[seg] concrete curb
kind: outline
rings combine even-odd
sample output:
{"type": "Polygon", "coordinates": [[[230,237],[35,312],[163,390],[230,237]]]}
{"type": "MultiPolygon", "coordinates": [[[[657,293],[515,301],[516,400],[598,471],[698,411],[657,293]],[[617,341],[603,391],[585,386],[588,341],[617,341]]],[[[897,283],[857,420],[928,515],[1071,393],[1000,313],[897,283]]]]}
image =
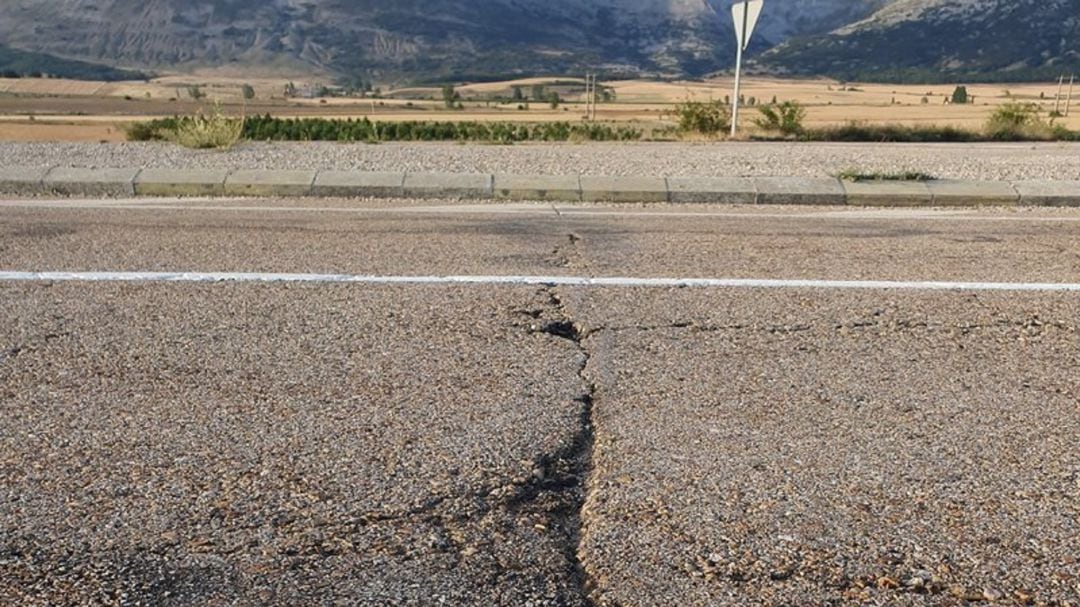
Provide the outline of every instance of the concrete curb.
{"type": "Polygon", "coordinates": [[[428,198],[564,202],[719,204],[798,204],[900,207],[941,206],[1027,206],[1080,207],[1080,181],[873,181],[848,182],[832,178],[772,177],[745,178],[733,177],[574,176],[459,174],[290,170],[229,170],[41,167],[0,166],[0,194],[19,196],[58,195],[75,197],[206,196],[428,198]]]}

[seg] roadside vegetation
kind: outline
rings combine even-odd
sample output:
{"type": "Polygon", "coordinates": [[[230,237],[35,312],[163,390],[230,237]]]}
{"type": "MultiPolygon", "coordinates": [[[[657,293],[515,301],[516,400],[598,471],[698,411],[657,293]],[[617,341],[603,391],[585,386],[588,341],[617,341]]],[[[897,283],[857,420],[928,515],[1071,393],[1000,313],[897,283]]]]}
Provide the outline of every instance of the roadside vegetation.
{"type": "Polygon", "coordinates": [[[326,141],[349,142],[446,141],[508,144],[522,142],[636,141],[644,137],[643,131],[634,127],[597,123],[418,122],[376,122],[366,119],[277,118],[267,115],[232,120],[214,113],[205,117],[176,117],[132,124],[126,132],[130,141],[172,141],[187,147],[226,148],[240,140],[261,141],[326,141]],[[211,145],[207,143],[228,143],[239,125],[239,135],[227,145],[211,145]]]}
{"type": "MultiPolygon", "coordinates": [[[[688,100],[677,105],[672,119],[654,126],[608,122],[570,122],[392,121],[374,121],[367,119],[284,118],[265,115],[243,118],[226,116],[217,104],[207,113],[135,123],[126,127],[127,138],[132,141],[168,140],[186,147],[205,149],[226,149],[241,141],[417,142],[421,141],[508,144],[527,142],[615,142],[725,139],[732,123],[729,99],[702,101],[688,100]]],[[[796,101],[779,102],[774,98],[770,104],[748,104],[748,111],[756,110],[757,116],[748,120],[745,130],[750,140],[771,141],[902,143],[958,143],[1008,141],[1080,141],[1080,133],[1055,122],[1062,116],[1042,110],[1036,103],[1013,101],[998,106],[980,129],[945,125],[909,125],[854,122],[822,127],[806,127],[806,109],[796,101]]],[[[453,87],[445,87],[443,100],[447,108],[458,108],[461,99],[453,87]]],[[[552,108],[557,108],[562,100],[540,89],[533,94],[550,100],[552,108]]],[[[958,88],[954,96],[962,99],[966,92],[958,88]]]]}
{"type": "Polygon", "coordinates": [[[231,149],[243,138],[248,122],[244,117],[227,117],[219,104],[215,104],[209,113],[201,113],[191,116],[132,124],[127,129],[127,136],[130,141],[166,140],[187,148],[198,149],[231,149]]]}

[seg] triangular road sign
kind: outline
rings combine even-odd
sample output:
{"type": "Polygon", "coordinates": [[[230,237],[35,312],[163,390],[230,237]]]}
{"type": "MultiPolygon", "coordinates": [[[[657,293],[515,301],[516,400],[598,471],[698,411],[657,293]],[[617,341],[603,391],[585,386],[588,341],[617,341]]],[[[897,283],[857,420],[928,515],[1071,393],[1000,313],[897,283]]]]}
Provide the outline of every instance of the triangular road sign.
{"type": "Polygon", "coordinates": [[[732,7],[732,11],[737,39],[739,46],[742,50],[746,50],[749,44],[750,39],[756,25],[763,9],[764,0],[739,0],[732,7]]]}

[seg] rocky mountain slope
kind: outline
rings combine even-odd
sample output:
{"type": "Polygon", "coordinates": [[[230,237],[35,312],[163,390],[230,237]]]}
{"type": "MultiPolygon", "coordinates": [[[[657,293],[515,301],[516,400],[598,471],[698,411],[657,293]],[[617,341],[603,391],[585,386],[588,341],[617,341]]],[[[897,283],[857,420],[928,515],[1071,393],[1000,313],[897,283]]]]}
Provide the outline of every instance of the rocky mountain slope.
{"type": "MultiPolygon", "coordinates": [[[[734,45],[728,13],[729,0],[5,0],[0,3],[0,40],[17,49],[143,69],[182,68],[230,64],[312,70],[351,75],[399,75],[404,78],[435,79],[574,72],[597,67],[616,73],[667,75],[698,75],[725,68],[731,63],[734,45]]],[[[759,51],[797,35],[821,34],[866,16],[888,0],[771,0],[754,43],[759,51]]]]}
{"type": "MultiPolygon", "coordinates": [[[[0,42],[13,49],[137,69],[172,69],[237,64],[254,68],[314,71],[345,76],[422,81],[572,73],[600,69],[610,75],[686,76],[707,74],[729,68],[735,53],[727,0],[3,0],[0,4],[0,42]]],[[[768,0],[751,49],[757,60],[750,68],[772,73],[831,75],[848,79],[897,80],[1024,79],[1052,77],[1080,66],[1080,0],[768,0]]]]}
{"type": "Polygon", "coordinates": [[[793,39],[766,53],[756,65],[763,71],[800,74],[828,74],[849,79],[932,81],[952,81],[966,78],[1003,81],[1057,78],[1058,74],[1080,71],[1080,0],[895,0],[869,17],[827,34],[793,39]]]}

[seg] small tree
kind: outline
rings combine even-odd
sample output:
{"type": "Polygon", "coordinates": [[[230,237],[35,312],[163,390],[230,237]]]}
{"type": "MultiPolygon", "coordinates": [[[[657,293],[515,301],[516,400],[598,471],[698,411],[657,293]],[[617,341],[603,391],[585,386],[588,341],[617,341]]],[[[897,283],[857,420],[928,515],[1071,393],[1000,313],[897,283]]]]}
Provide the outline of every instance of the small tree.
{"type": "Polygon", "coordinates": [[[525,97],[521,86],[512,86],[512,100],[515,102],[519,102],[524,101],[525,97]]]}
{"type": "Polygon", "coordinates": [[[242,95],[243,99],[247,100],[251,100],[255,98],[256,94],[255,90],[252,86],[248,84],[244,84],[241,88],[242,95]]]}
{"type": "Polygon", "coordinates": [[[188,93],[191,98],[195,100],[201,100],[206,96],[199,86],[196,85],[188,87],[188,93]]]}
{"type": "Polygon", "coordinates": [[[795,101],[786,101],[778,105],[768,105],[757,108],[761,114],[761,118],[755,119],[755,125],[764,130],[774,132],[778,132],[786,136],[797,135],[803,131],[803,124],[806,114],[805,109],[795,101]]]}
{"type": "Polygon", "coordinates": [[[954,90],[952,97],[952,103],[957,104],[965,104],[969,103],[969,97],[968,92],[965,86],[957,86],[954,90]]]}
{"type": "Polygon", "coordinates": [[[548,99],[550,103],[551,109],[558,109],[561,103],[561,98],[558,93],[554,91],[548,94],[548,99]]]}
{"type": "Polygon", "coordinates": [[[447,84],[442,87],[442,97],[446,107],[452,109],[456,107],[461,98],[459,94],[452,85],[447,84]]]}
{"type": "Polygon", "coordinates": [[[547,98],[545,87],[541,84],[536,84],[532,86],[531,95],[532,100],[537,101],[541,101],[547,98]]]}

